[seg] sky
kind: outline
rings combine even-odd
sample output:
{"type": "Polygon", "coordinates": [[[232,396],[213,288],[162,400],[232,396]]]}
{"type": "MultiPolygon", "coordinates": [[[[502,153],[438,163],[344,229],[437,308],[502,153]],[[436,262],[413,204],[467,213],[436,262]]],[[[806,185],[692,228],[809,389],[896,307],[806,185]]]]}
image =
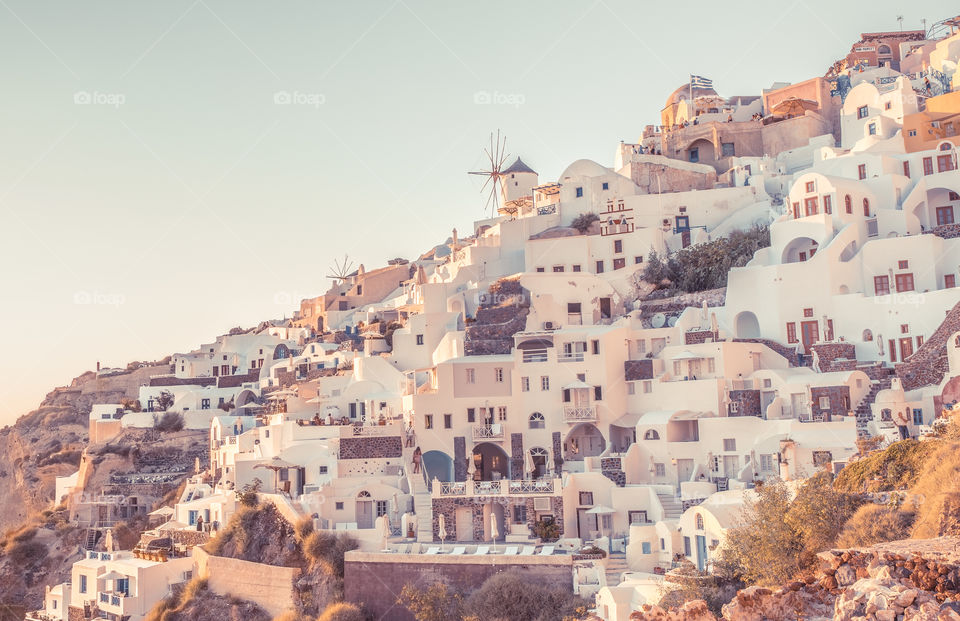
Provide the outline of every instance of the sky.
{"type": "Polygon", "coordinates": [[[326,290],[331,264],[345,255],[370,270],[395,257],[414,258],[458,230],[465,236],[485,213],[480,179],[465,174],[484,166],[483,148],[497,129],[507,136],[507,152],[539,171],[541,182],[555,180],[572,161],[588,157],[610,167],[619,141],[636,141],[646,124],[656,124],[666,96],[693,73],[711,78],[721,96],[756,94],[776,81],[794,82],[820,75],[865,32],[881,30],[914,29],[956,13],[949,1],[856,3],[819,0],[739,3],[689,2],[682,5],[621,0],[456,2],[405,0],[271,3],[234,0],[167,0],[163,2],[0,0],[0,257],[0,426],[35,408],[48,391],[97,366],[116,366],[190,350],[233,327],[291,315],[301,300],[326,290]]]}

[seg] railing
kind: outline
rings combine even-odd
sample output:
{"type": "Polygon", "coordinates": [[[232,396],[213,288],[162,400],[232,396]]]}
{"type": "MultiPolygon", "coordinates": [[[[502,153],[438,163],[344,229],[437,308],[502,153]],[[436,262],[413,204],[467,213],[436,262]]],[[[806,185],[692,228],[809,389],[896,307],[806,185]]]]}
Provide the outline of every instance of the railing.
{"type": "Polygon", "coordinates": [[[875,237],[879,236],[877,218],[873,218],[866,221],[867,233],[868,237],[875,237]]]}
{"type": "Polygon", "coordinates": [[[557,210],[557,203],[555,203],[550,205],[538,207],[537,210],[537,215],[548,215],[555,214],[557,210]]]}
{"type": "Polygon", "coordinates": [[[461,482],[446,482],[434,481],[432,485],[432,493],[434,497],[502,496],[514,495],[518,496],[541,495],[555,495],[560,493],[561,488],[559,479],[547,478],[540,479],[480,481],[469,480],[461,482]]]}
{"type": "Polygon", "coordinates": [[[596,406],[565,406],[563,413],[564,420],[567,422],[592,421],[597,419],[596,406]]]}
{"type": "Polygon", "coordinates": [[[472,434],[474,439],[503,439],[504,435],[503,426],[500,424],[485,424],[481,425],[474,425],[472,434]]]}
{"type": "Polygon", "coordinates": [[[352,435],[356,437],[358,436],[363,437],[396,435],[396,429],[388,425],[352,425],[352,435]]]}
{"type": "Polygon", "coordinates": [[[547,362],[548,358],[548,354],[547,349],[527,349],[523,351],[522,362],[526,363],[541,362],[547,362]]]}
{"type": "Polygon", "coordinates": [[[584,362],[584,352],[571,352],[569,353],[563,353],[558,356],[558,362],[564,363],[571,362],[584,362]]]}

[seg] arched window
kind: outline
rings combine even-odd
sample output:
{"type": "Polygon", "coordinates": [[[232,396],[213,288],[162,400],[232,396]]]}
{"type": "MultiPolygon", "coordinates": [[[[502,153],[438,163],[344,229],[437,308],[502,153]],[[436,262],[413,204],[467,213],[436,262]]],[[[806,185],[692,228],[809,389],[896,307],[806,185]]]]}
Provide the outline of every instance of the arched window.
{"type": "Polygon", "coordinates": [[[886,408],[881,410],[881,420],[884,421],[892,421],[892,411],[886,408]]]}
{"type": "Polygon", "coordinates": [[[850,195],[845,195],[844,201],[845,203],[845,210],[847,214],[852,214],[852,200],[850,195]]]}
{"type": "Polygon", "coordinates": [[[703,530],[704,528],[704,522],[703,518],[701,514],[697,513],[695,515],[696,529],[699,530],[703,530]]]}
{"type": "Polygon", "coordinates": [[[660,439],[659,435],[657,431],[653,429],[648,429],[644,435],[644,440],[658,440],[660,439]]]}
{"type": "Polygon", "coordinates": [[[545,419],[542,413],[535,412],[530,415],[529,420],[529,429],[541,429],[545,428],[545,419]]]}
{"type": "Polygon", "coordinates": [[[868,197],[863,199],[863,204],[864,216],[869,217],[870,217],[870,206],[868,197]]]}
{"type": "Polygon", "coordinates": [[[887,45],[883,44],[878,47],[878,54],[890,54],[891,52],[891,48],[887,45]]]}
{"type": "Polygon", "coordinates": [[[359,492],[357,496],[359,498],[371,498],[371,494],[368,492],[364,490],[364,491],[359,492]]]}
{"type": "Polygon", "coordinates": [[[863,330],[862,340],[865,342],[872,342],[873,338],[872,331],[868,329],[863,330]]]}
{"type": "Polygon", "coordinates": [[[944,143],[940,145],[939,149],[942,151],[948,151],[952,148],[952,144],[948,142],[944,142],[944,143]]]}

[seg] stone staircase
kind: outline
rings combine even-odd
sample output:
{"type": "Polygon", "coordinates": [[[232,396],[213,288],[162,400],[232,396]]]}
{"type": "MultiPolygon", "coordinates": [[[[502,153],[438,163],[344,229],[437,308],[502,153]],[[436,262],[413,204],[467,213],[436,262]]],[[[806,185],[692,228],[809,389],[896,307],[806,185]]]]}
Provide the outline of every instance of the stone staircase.
{"type": "Polygon", "coordinates": [[[903,388],[908,391],[924,386],[939,384],[949,370],[947,356],[947,341],[952,334],[960,330],[960,302],[947,312],[943,322],[930,336],[919,349],[912,354],[906,361],[902,361],[895,366],[897,376],[901,378],[903,388]]]}
{"type": "Polygon", "coordinates": [[[865,433],[866,427],[869,421],[873,420],[872,410],[871,407],[875,400],[877,395],[882,390],[890,389],[892,380],[888,377],[879,380],[873,381],[870,390],[867,394],[856,407],[854,411],[857,425],[858,435],[865,433]]]}
{"type": "Polygon", "coordinates": [[[85,533],[83,547],[84,550],[93,550],[96,546],[97,541],[99,537],[98,529],[92,528],[88,528],[85,533]]]}
{"type": "Polygon", "coordinates": [[[617,586],[621,580],[621,574],[630,570],[627,562],[625,553],[618,552],[610,554],[606,561],[605,572],[606,586],[617,586]]]}
{"type": "Polygon", "coordinates": [[[411,493],[414,499],[414,512],[417,518],[417,542],[433,543],[433,537],[432,490],[425,480],[424,472],[414,474],[412,458],[414,448],[404,448],[403,453],[404,462],[411,493]]]}
{"type": "MultiPolygon", "coordinates": [[[[756,343],[765,345],[786,359],[791,367],[799,366],[797,363],[797,356],[795,348],[788,347],[770,339],[758,338],[734,338],[733,342],[743,342],[756,343]]],[[[812,357],[809,353],[804,358],[804,366],[808,367],[812,366],[812,357]]]]}
{"type": "Polygon", "coordinates": [[[664,519],[678,519],[681,515],[683,511],[682,504],[679,499],[672,495],[657,493],[657,495],[664,511],[664,519]]]}

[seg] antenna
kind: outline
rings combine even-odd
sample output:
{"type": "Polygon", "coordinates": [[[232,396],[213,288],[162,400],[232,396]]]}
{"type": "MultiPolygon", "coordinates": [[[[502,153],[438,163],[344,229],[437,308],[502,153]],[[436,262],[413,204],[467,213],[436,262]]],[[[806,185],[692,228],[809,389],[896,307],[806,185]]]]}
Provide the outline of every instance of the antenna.
{"type": "Polygon", "coordinates": [[[348,278],[352,270],[353,262],[349,258],[347,254],[345,254],[342,261],[334,260],[333,265],[328,268],[331,273],[327,277],[342,283],[344,281],[348,278]]]}
{"type": "Polygon", "coordinates": [[[903,29],[903,19],[904,19],[903,15],[898,15],[897,14],[896,19],[899,23],[901,33],[903,29]]]}
{"type": "Polygon", "coordinates": [[[490,147],[483,149],[489,161],[489,169],[469,172],[467,174],[487,177],[480,191],[484,193],[490,184],[489,194],[485,203],[485,209],[490,207],[491,217],[497,213],[501,190],[504,164],[508,156],[505,150],[506,136],[501,137],[499,128],[496,133],[496,140],[493,133],[490,134],[490,147]]]}

